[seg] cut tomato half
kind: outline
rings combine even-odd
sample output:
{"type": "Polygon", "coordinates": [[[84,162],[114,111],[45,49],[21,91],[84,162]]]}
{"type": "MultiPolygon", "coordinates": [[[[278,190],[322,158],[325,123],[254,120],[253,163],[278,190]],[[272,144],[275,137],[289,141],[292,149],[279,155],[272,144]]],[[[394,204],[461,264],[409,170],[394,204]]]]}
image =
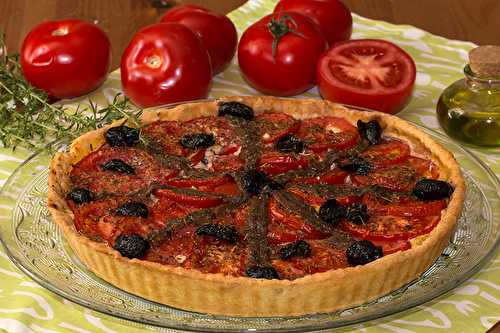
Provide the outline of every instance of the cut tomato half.
{"type": "Polygon", "coordinates": [[[336,102],[358,106],[392,114],[400,111],[408,102],[411,96],[416,77],[416,66],[410,55],[396,45],[388,41],[372,39],[359,39],[337,43],[321,56],[318,62],[317,73],[318,87],[323,98],[336,102]]]}

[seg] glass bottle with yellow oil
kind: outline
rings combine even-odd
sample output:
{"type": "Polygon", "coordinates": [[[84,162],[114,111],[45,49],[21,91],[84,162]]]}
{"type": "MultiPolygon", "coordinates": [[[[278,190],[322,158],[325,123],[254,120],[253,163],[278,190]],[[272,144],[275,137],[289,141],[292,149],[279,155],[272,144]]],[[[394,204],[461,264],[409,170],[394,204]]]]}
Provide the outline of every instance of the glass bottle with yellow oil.
{"type": "Polygon", "coordinates": [[[500,146],[500,46],[481,46],[469,52],[469,64],[464,67],[465,78],[457,81],[444,90],[438,101],[437,108],[437,117],[441,126],[450,137],[466,143],[481,146],[500,146]]]}

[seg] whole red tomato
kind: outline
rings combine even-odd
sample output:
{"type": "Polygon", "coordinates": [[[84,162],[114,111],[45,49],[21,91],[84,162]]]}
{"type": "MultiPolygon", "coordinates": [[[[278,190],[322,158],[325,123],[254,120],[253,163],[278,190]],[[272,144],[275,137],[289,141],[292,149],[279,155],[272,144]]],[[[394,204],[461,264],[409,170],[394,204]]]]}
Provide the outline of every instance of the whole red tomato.
{"type": "Polygon", "coordinates": [[[416,66],[410,55],[394,44],[385,40],[365,39],[339,42],[322,55],[318,62],[317,77],[319,90],[323,98],[333,101],[362,107],[393,114],[399,112],[408,102],[411,96],[416,77],[416,66]]]}
{"type": "Polygon", "coordinates": [[[122,55],[121,64],[121,78],[123,90],[128,97],[137,105],[141,107],[147,107],[176,102],[199,99],[207,96],[212,76],[208,52],[199,39],[191,30],[183,25],[174,23],[158,23],[143,28],[136,34],[122,55]]]}
{"type": "Polygon", "coordinates": [[[352,31],[352,16],[350,10],[339,0],[281,0],[275,8],[274,12],[277,13],[285,11],[291,11],[300,13],[306,16],[315,22],[319,26],[321,31],[329,44],[331,45],[336,42],[347,40],[350,38],[352,31]]]}
{"type": "Polygon", "coordinates": [[[263,18],[248,28],[241,38],[238,50],[238,58],[241,71],[246,80],[254,87],[263,93],[280,96],[289,96],[299,94],[313,87],[315,83],[315,71],[317,60],[326,47],[327,43],[315,24],[305,16],[295,13],[284,12],[271,14],[263,18]]]}
{"type": "Polygon", "coordinates": [[[211,61],[212,69],[214,75],[222,71],[232,59],[235,53],[237,44],[237,31],[232,21],[227,17],[196,5],[181,5],[167,11],[161,19],[161,22],[171,22],[183,24],[194,32],[201,40],[207,49],[209,53],[211,61]]]}
{"type": "Polygon", "coordinates": [[[20,60],[24,75],[29,82],[36,87],[46,91],[51,97],[60,98],[72,98],[91,92],[101,85],[106,78],[111,60],[111,47],[109,39],[103,31],[96,25],[79,20],[62,20],[42,23],[29,32],[22,44],[20,60]]]}

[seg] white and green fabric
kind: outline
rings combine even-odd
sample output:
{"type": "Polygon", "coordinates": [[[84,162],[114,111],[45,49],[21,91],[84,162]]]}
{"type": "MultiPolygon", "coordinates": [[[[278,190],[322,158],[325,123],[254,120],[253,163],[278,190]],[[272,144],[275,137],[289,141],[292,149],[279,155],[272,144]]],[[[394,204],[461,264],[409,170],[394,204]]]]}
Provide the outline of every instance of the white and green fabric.
{"type": "MultiPolygon", "coordinates": [[[[151,329],[135,324],[131,326],[124,321],[93,311],[72,303],[41,287],[18,270],[0,248],[0,332],[35,332],[39,333],[100,332],[106,333],[119,332],[145,332],[151,329]]],[[[500,255],[497,254],[483,269],[457,288],[447,294],[419,307],[419,311],[403,312],[393,316],[339,330],[341,332],[397,332],[401,333],[424,332],[484,332],[500,320],[500,255]]],[[[354,25],[352,38],[380,38],[392,41],[406,50],[415,60],[418,72],[415,90],[410,105],[397,116],[440,131],[435,114],[435,106],[442,89],[463,76],[462,69],[467,60],[468,51],[475,46],[470,43],[450,40],[433,35],[411,26],[394,25],[354,15],[354,25]]],[[[259,93],[244,82],[235,59],[230,67],[216,77],[211,92],[211,98],[226,95],[254,95],[259,93]]],[[[268,0],[251,0],[230,15],[240,34],[252,23],[272,11],[276,1],[268,0]]],[[[0,148],[0,184],[4,183],[11,173],[31,153],[22,149],[15,152],[0,148]]],[[[86,100],[89,96],[94,102],[101,103],[113,98],[120,89],[119,73],[114,71],[100,90],[80,100],[86,100]]],[[[500,150],[472,149],[497,175],[500,175],[500,150]]],[[[316,88],[300,96],[320,98],[316,88]]],[[[0,215],[8,215],[7,207],[0,207],[0,215]]],[[[79,101],[69,101],[74,104],[79,101]]]]}

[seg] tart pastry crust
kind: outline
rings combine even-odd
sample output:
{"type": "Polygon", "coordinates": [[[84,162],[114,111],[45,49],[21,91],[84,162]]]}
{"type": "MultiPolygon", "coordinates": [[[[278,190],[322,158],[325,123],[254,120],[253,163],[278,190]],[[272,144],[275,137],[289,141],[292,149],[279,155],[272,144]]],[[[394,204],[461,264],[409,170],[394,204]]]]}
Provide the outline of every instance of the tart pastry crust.
{"type": "Polygon", "coordinates": [[[409,143],[415,153],[425,155],[439,167],[441,178],[452,184],[454,190],[447,207],[441,213],[441,220],[430,233],[411,240],[412,249],[391,254],[364,265],[312,274],[295,280],[270,280],[212,274],[135,259],[124,258],[117,251],[103,243],[94,241],[76,231],[73,221],[73,214],[66,202],[65,195],[70,189],[70,174],[72,166],[104,143],[104,133],[111,127],[122,124],[123,120],[97,130],[89,132],[76,139],[71,145],[68,152],[57,153],[50,164],[48,207],[55,221],[60,227],[71,247],[84,264],[98,276],[119,288],[147,299],[185,310],[212,314],[236,316],[287,316],[329,312],[351,307],[371,301],[400,287],[417,278],[436,260],[446,246],[461,211],[464,199],[464,182],[459,166],[451,153],[437,143],[428,135],[407,122],[396,117],[378,112],[357,111],[326,101],[313,99],[293,100],[262,96],[256,97],[227,97],[213,101],[182,104],[170,109],[158,109],[144,112],[142,120],[145,124],[160,120],[170,120],[185,121],[199,117],[216,115],[219,101],[239,101],[252,107],[256,114],[268,112],[281,112],[289,114],[298,119],[303,119],[324,116],[339,116],[354,124],[359,119],[366,121],[376,119],[384,129],[384,134],[402,138],[409,143]]]}

